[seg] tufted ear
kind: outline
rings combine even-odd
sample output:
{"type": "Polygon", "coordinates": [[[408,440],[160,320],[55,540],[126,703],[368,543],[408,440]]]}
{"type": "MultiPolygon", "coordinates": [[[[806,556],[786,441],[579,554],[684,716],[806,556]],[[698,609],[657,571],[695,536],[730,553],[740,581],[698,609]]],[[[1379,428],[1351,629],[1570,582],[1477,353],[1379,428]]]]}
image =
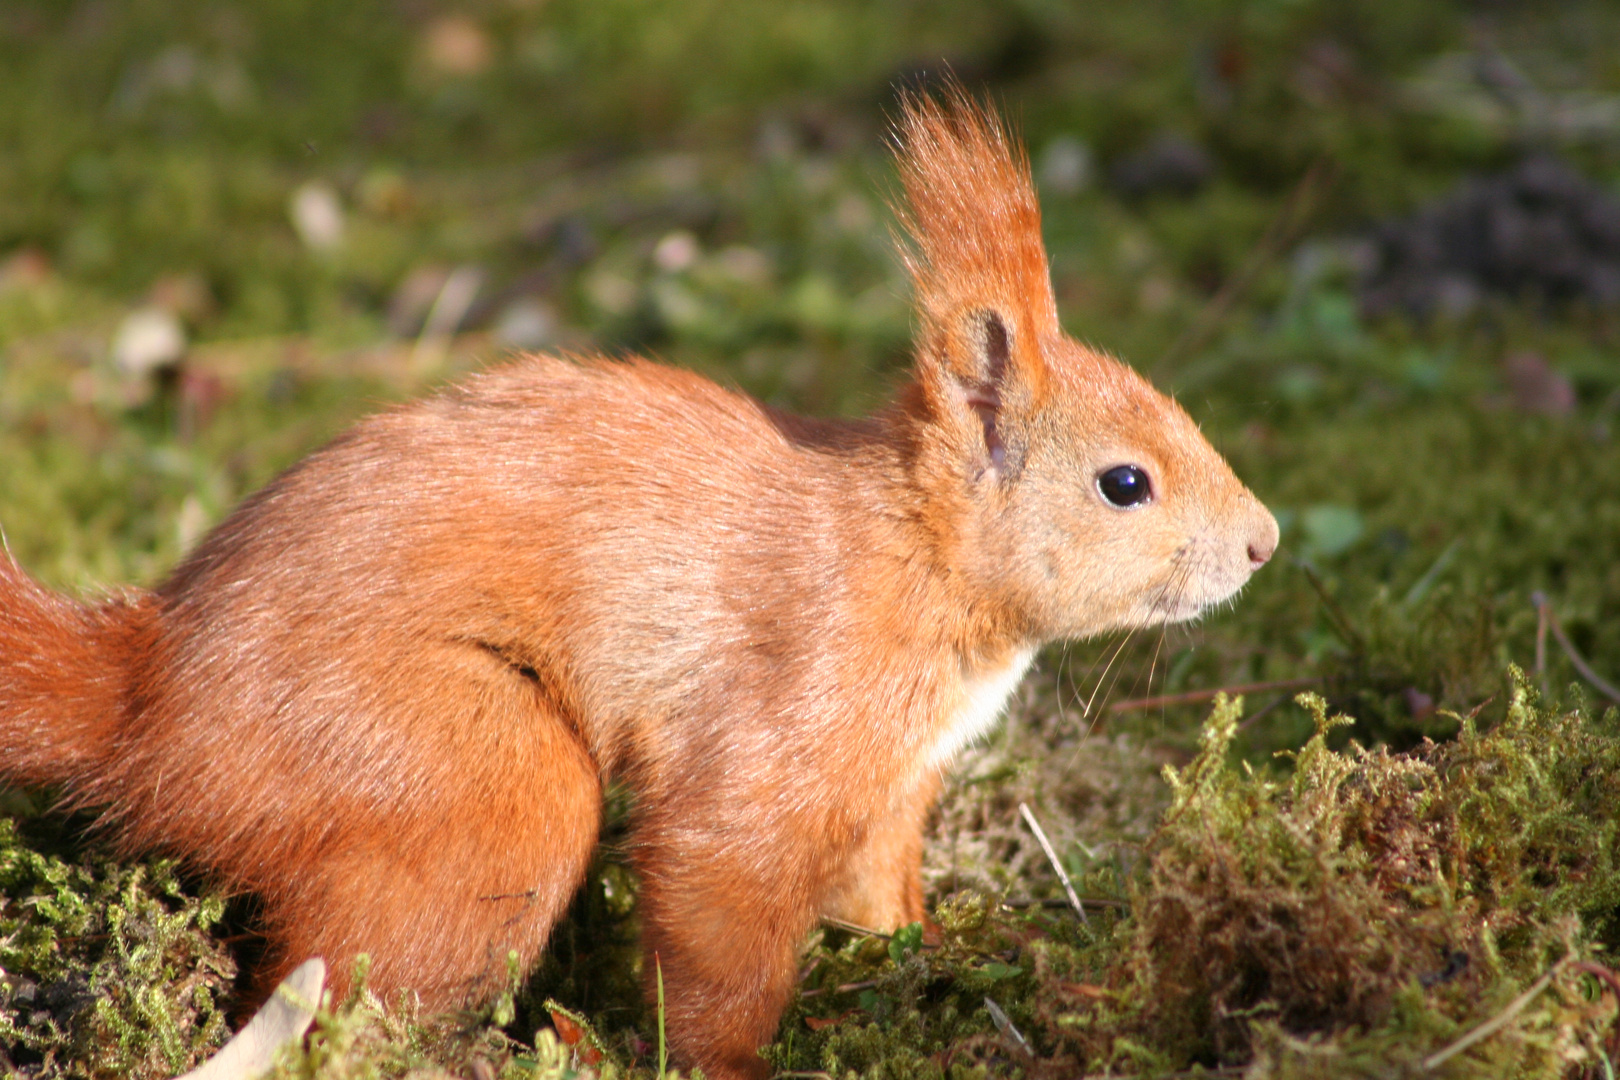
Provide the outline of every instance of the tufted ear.
{"type": "Polygon", "coordinates": [[[899,168],[906,198],[894,208],[904,234],[902,252],[913,280],[918,321],[916,369],[921,396],[929,403],[928,415],[948,432],[949,453],[978,476],[989,470],[1003,477],[1018,474],[1048,375],[1042,343],[1060,334],[1040,226],[1040,214],[1026,159],[994,113],[953,84],[938,98],[919,94],[905,98],[898,124],[899,168]]]}
{"type": "Polygon", "coordinates": [[[955,321],[961,312],[991,308],[999,311],[1008,330],[1021,330],[1033,338],[1060,332],[1041,232],[1040,213],[1027,161],[996,115],[953,84],[941,100],[922,95],[905,97],[898,123],[898,167],[906,198],[894,207],[903,234],[902,253],[913,280],[916,306],[925,330],[955,321]]]}

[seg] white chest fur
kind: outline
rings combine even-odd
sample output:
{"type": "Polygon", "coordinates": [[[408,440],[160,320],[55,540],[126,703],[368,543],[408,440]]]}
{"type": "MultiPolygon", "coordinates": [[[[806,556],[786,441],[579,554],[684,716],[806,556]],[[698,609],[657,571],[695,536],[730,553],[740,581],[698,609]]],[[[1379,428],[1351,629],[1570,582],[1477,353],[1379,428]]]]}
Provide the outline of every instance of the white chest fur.
{"type": "Polygon", "coordinates": [[[927,763],[934,768],[945,768],[961,750],[988,731],[999,718],[1010,695],[1019,684],[1033,661],[1033,649],[1016,653],[1005,667],[983,673],[975,678],[964,680],[959,706],[943,728],[927,763]]]}

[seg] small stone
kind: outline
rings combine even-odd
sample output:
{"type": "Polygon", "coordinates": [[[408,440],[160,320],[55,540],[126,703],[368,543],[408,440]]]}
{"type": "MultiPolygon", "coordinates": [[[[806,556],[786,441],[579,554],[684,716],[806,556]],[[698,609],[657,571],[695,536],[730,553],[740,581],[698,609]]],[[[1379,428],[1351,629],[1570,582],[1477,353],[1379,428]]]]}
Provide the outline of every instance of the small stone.
{"type": "Polygon", "coordinates": [[[655,247],[653,254],[654,264],[662,271],[669,273],[680,272],[690,268],[699,258],[701,251],[697,238],[688,230],[675,230],[664,236],[655,247]]]}
{"type": "Polygon", "coordinates": [[[493,48],[489,34],[472,18],[463,14],[450,14],[437,19],[426,28],[422,37],[422,52],[429,66],[439,73],[454,76],[471,76],[479,74],[489,67],[493,56],[493,48]]]}
{"type": "Polygon", "coordinates": [[[0,262],[0,291],[12,288],[26,289],[39,286],[49,279],[52,269],[49,257],[37,247],[28,246],[17,250],[0,262]]]}
{"type": "Polygon", "coordinates": [[[558,322],[557,317],[551,306],[538,298],[526,297],[517,300],[506,306],[497,318],[492,334],[496,341],[511,348],[530,350],[545,348],[556,341],[558,322]]]}
{"type": "Polygon", "coordinates": [[[145,377],[160,369],[175,365],[183,358],[187,345],[185,332],[178,318],[171,311],[151,305],[138,309],[126,316],[115,335],[112,350],[113,361],[118,370],[129,376],[145,377]]]}
{"type": "Polygon", "coordinates": [[[599,270],[589,275],[584,282],[584,291],[592,304],[606,314],[617,316],[627,315],[640,299],[640,290],[635,282],[621,274],[606,270],[599,270]]]}
{"type": "Polygon", "coordinates": [[[1038,183],[1043,192],[1066,197],[1077,195],[1091,185],[1093,169],[1093,158],[1089,147],[1075,136],[1059,135],[1050,140],[1042,152],[1036,172],[1038,183]]]}
{"type": "Polygon", "coordinates": [[[1514,406],[1522,412],[1551,416],[1566,416],[1574,411],[1577,401],[1574,387],[1568,376],[1554,369],[1542,355],[1530,351],[1507,356],[1502,363],[1504,377],[1508,385],[1514,406]]]}
{"type": "Polygon", "coordinates": [[[1213,176],[1214,166],[1208,154],[1201,146],[1182,136],[1166,133],[1156,138],[1140,149],[1117,160],[1109,170],[1109,178],[1112,185],[1121,195],[1130,198],[1141,198],[1159,194],[1186,196],[1196,193],[1213,176]]]}
{"type": "Polygon", "coordinates": [[[329,252],[341,246],[345,231],[345,215],[338,195],[330,185],[318,180],[305,183],[294,192],[289,205],[289,215],[296,232],[307,247],[317,252],[329,252]]]}
{"type": "Polygon", "coordinates": [[[756,248],[737,245],[725,248],[716,255],[714,263],[725,275],[740,283],[757,286],[767,284],[775,273],[770,257],[756,248]]]}
{"type": "Polygon", "coordinates": [[[211,314],[214,308],[214,299],[208,284],[201,275],[194,273],[165,275],[154,282],[149,293],[149,300],[152,305],[171,312],[180,318],[193,324],[211,314]]]}

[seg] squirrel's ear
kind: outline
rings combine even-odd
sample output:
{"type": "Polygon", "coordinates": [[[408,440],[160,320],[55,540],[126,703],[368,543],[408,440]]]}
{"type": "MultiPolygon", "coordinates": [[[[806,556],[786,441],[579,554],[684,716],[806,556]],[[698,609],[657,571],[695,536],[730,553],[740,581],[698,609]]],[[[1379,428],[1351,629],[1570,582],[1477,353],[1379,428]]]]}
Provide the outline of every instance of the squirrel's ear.
{"type": "Polygon", "coordinates": [[[993,309],[980,309],[967,314],[962,328],[968,371],[955,373],[965,404],[972,409],[982,426],[985,451],[993,468],[1000,470],[1006,466],[1006,448],[1001,414],[1008,397],[1008,384],[1013,362],[1014,331],[1008,319],[1000,312],[993,309]]]}
{"type": "Polygon", "coordinates": [[[970,313],[967,317],[967,336],[971,358],[976,368],[977,381],[982,384],[999,386],[1006,376],[1012,352],[1012,332],[1005,317],[998,311],[987,309],[970,313]]]}

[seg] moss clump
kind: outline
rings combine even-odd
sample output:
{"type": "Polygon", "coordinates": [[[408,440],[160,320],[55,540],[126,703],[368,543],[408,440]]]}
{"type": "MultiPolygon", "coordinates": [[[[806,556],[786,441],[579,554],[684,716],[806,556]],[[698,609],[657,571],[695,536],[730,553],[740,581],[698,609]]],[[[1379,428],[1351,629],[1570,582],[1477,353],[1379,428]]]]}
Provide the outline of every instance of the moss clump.
{"type": "Polygon", "coordinates": [[[511,991],[501,997],[492,1010],[461,1015],[423,1016],[405,994],[390,1006],[365,989],[367,962],[363,957],[354,970],[353,989],[345,1000],[335,1004],[327,993],[304,1043],[281,1050],[272,1076],[277,1080],[377,1080],[384,1077],[410,1077],[421,1080],[466,1076],[483,1077],[524,1077],[530,1080],[557,1080],[577,1074],[570,1068],[572,1055],[549,1031],[539,1035],[532,1049],[508,1037],[499,1025],[512,1019],[511,991]]]}
{"type": "Polygon", "coordinates": [[[1552,991],[1527,1004],[1500,1032],[1450,1060],[1456,1075],[1556,1075],[1572,1062],[1590,1060],[1614,1007],[1590,1008],[1596,985],[1583,987],[1568,960],[1592,958],[1613,935],[1620,890],[1620,719],[1612,710],[1600,722],[1543,708],[1516,669],[1507,719],[1486,733],[1462,716],[1457,740],[1398,754],[1351,745],[1341,753],[1328,748],[1328,733],[1351,720],[1328,716],[1325,701],[1308,694],[1300,702],[1316,716],[1317,733],[1296,756],[1290,779],[1270,779],[1228,761],[1240,703],[1221,701],[1204,731],[1202,752],[1187,768],[1167,771],[1174,803],[1148,846],[1149,868],[1133,902],[1133,921],[1104,998],[1076,1000],[1058,1028],[1093,1063],[1250,1064],[1269,1074],[1362,1075],[1371,1062],[1384,1070],[1413,1066],[1472,1026],[1496,1014],[1550,969],[1559,971],[1552,991]]]}
{"type": "MultiPolygon", "coordinates": [[[[941,943],[925,946],[920,925],[885,938],[826,933],[812,950],[797,999],[767,1057],[777,1069],[865,1077],[1067,1076],[1090,1070],[1153,1076],[1203,1066],[1241,1069],[1255,1077],[1599,1075],[1617,1011],[1603,961],[1620,936],[1620,715],[1548,708],[1515,668],[1503,721],[1483,730],[1475,716],[1456,716],[1457,738],[1403,752],[1331,744],[1334,730],[1352,723],[1311,694],[1300,698],[1317,729],[1283,773],[1256,770],[1232,756],[1242,702],[1220,699],[1187,766],[1166,769],[1172,802],[1125,880],[1088,879],[1082,889],[1129,896],[1127,908],[1098,911],[1083,925],[1067,911],[1011,910],[983,893],[956,893],[937,909],[941,943]],[[1488,1038],[1462,1040],[1490,1022],[1488,1038]]],[[[186,896],[167,866],[75,862],[23,845],[9,821],[0,828],[0,1034],[14,1069],[27,1076],[166,1076],[202,1058],[225,1034],[218,1006],[233,971],[210,931],[220,919],[220,901],[186,896]]],[[[278,1077],[651,1075],[653,1017],[605,1039],[580,1033],[605,1021],[530,1003],[514,970],[510,989],[488,1013],[432,1018],[363,993],[321,1012],[310,1040],[280,1061],[278,1077]]]]}
{"type": "Polygon", "coordinates": [[[655,1046],[632,1047],[613,1037],[603,1039],[589,1018],[550,999],[539,1008],[553,1027],[534,1032],[532,1046],[512,1037],[511,1030],[532,1031],[523,1018],[522,998],[532,994],[513,954],[509,956],[507,989],[488,1008],[456,1014],[424,1015],[407,993],[387,1004],[365,989],[367,961],[363,956],[356,966],[348,999],[335,1005],[326,993],[305,1041],[280,1052],[271,1080],[378,1080],[402,1076],[411,1080],[446,1080],[467,1076],[477,1080],[615,1080],[620,1077],[665,1080],[681,1080],[683,1074],[673,1069],[653,1070],[655,1046]]]}
{"type": "Polygon", "coordinates": [[[1044,1037],[1042,979],[1052,977],[1048,953],[1058,950],[1072,966],[1109,952],[1112,922],[1095,916],[1090,930],[1076,926],[1070,912],[1015,914],[983,894],[966,892],[947,899],[936,912],[942,939],[938,946],[923,946],[920,924],[886,937],[861,937],[838,944],[824,939],[814,948],[800,998],[785,1019],[779,1041],[764,1053],[774,1066],[785,1071],[821,1071],[831,1076],[967,1078],[1034,1070],[1037,1074],[1073,1075],[1079,1063],[1044,1037]]]}
{"type": "Polygon", "coordinates": [[[13,820],[0,816],[0,1073],[30,1077],[167,1077],[196,1065],[228,1035],[222,1001],[231,989],[236,965],[212,932],[222,919],[223,903],[217,896],[195,897],[183,888],[169,863],[118,864],[101,858],[66,859],[25,845],[13,820]]]}

